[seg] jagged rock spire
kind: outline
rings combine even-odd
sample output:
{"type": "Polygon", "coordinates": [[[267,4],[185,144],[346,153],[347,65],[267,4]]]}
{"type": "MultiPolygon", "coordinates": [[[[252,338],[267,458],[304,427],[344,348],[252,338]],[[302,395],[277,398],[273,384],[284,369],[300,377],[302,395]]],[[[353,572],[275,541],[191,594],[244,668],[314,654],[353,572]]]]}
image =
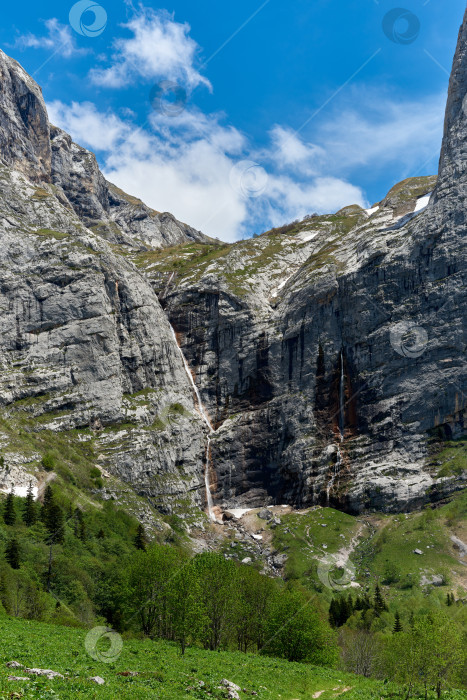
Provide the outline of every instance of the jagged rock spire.
{"type": "Polygon", "coordinates": [[[450,79],[442,148],[439,169],[439,178],[434,201],[439,201],[450,195],[463,199],[467,197],[467,9],[460,31],[450,79]]]}
{"type": "Polygon", "coordinates": [[[6,164],[22,172],[32,180],[51,182],[51,158],[50,125],[41,89],[16,61],[0,50],[0,158],[6,164]]]}

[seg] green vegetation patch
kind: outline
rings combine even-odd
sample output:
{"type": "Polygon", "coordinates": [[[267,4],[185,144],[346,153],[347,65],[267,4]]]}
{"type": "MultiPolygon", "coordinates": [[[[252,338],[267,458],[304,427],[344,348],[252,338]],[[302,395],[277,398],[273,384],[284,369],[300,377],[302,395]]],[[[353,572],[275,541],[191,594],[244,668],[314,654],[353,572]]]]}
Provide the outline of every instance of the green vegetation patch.
{"type": "Polygon", "coordinates": [[[411,200],[417,199],[425,195],[436,187],[437,176],[422,176],[424,177],[409,178],[400,182],[389,191],[382,203],[383,207],[389,205],[396,207],[411,200]]]}
{"type": "Polygon", "coordinates": [[[403,514],[383,519],[377,532],[370,542],[364,543],[360,550],[361,556],[360,563],[362,572],[370,570],[373,578],[402,591],[408,591],[419,586],[424,573],[429,577],[434,574],[443,576],[444,582],[449,583],[451,570],[456,567],[457,563],[450,553],[449,537],[439,513],[430,509],[420,513],[403,514]]]}
{"type": "Polygon", "coordinates": [[[287,579],[300,579],[307,585],[315,586],[318,582],[316,578],[316,567],[312,564],[327,554],[335,553],[348,544],[359,528],[359,524],[355,517],[330,508],[319,508],[305,514],[292,513],[280,517],[281,523],[274,529],[273,542],[275,549],[286,552],[288,558],[285,569],[285,575],[287,579]]]}
{"type": "Polygon", "coordinates": [[[45,228],[41,228],[31,232],[34,234],[46,238],[52,238],[59,241],[69,237],[69,233],[61,232],[45,228]]]}
{"type": "Polygon", "coordinates": [[[461,438],[462,439],[448,441],[444,442],[440,450],[431,461],[431,465],[437,468],[437,477],[459,476],[467,470],[467,439],[461,438]]]}
{"type": "MultiPolygon", "coordinates": [[[[269,700],[312,697],[314,693],[323,691],[321,698],[328,700],[335,697],[346,688],[353,689],[345,694],[346,700],[366,700],[372,698],[389,697],[387,684],[366,679],[343,672],[271,658],[224,651],[214,652],[189,647],[182,657],[176,645],[159,640],[141,640],[124,638],[120,654],[109,663],[95,660],[86,652],[85,642],[88,631],[5,617],[0,618],[2,641],[0,655],[0,698],[59,698],[66,700],[91,697],[106,700],[154,699],[179,700],[190,698],[225,698],[226,690],[217,689],[222,679],[227,678],[247,690],[248,694],[241,692],[241,698],[247,698],[254,691],[260,699],[269,700]],[[14,659],[28,667],[50,668],[64,674],[66,679],[38,679],[27,682],[11,682],[6,679],[13,672],[4,665],[14,659]],[[99,686],[88,679],[95,676],[104,677],[105,685],[99,686]]],[[[24,675],[20,668],[14,674],[24,675]]],[[[105,650],[105,640],[100,643],[105,650]]]]}
{"type": "Polygon", "coordinates": [[[231,247],[229,244],[213,244],[191,243],[189,244],[183,244],[159,250],[143,252],[138,254],[134,258],[134,262],[137,267],[141,269],[155,268],[161,272],[170,274],[175,271],[179,276],[183,277],[190,273],[196,272],[198,280],[209,263],[224,256],[230,251],[231,247]]]}
{"type": "Polygon", "coordinates": [[[32,199],[42,201],[52,196],[48,191],[43,188],[38,187],[40,188],[36,188],[34,194],[32,195],[32,199]]]}

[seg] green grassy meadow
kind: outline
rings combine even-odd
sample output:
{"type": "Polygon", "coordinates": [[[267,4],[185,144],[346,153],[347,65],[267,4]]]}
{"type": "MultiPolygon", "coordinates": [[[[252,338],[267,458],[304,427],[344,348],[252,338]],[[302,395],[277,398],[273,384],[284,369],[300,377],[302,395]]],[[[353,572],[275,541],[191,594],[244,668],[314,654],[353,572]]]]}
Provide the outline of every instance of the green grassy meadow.
{"type": "MultiPolygon", "coordinates": [[[[160,698],[172,700],[186,698],[227,698],[226,691],[217,688],[224,677],[240,686],[242,698],[254,696],[266,700],[305,700],[319,693],[322,700],[327,700],[345,695],[346,700],[359,700],[399,697],[399,689],[394,685],[367,679],[336,670],[237,652],[212,652],[190,647],[182,657],[176,645],[158,640],[123,639],[122,653],[111,663],[96,662],[85,650],[85,641],[88,631],[5,617],[0,617],[1,646],[0,651],[0,699],[15,698],[60,698],[64,700],[79,698],[98,698],[103,700],[160,698]],[[10,670],[5,665],[13,659],[28,667],[37,667],[61,672],[66,678],[50,680],[38,678],[27,681],[8,681],[8,675],[27,675],[20,669],[10,670]],[[97,675],[104,679],[106,684],[99,686],[88,679],[97,675]],[[139,675],[121,675],[130,672],[139,675]]],[[[467,692],[454,691],[445,694],[444,698],[467,698],[467,692]]]]}

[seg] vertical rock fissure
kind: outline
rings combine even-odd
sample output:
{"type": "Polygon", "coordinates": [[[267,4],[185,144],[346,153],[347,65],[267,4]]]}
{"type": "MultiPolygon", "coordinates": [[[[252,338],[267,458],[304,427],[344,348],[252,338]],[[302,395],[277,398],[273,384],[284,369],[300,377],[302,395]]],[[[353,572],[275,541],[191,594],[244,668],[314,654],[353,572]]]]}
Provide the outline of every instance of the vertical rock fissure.
{"type": "Polygon", "coordinates": [[[208,429],[208,433],[206,445],[205,460],[205,472],[204,476],[205,480],[206,496],[208,509],[208,513],[210,520],[215,521],[214,506],[211,492],[209,472],[211,461],[211,436],[215,431],[211,423],[208,415],[203,404],[199,390],[194,380],[190,367],[182,350],[178,342],[175,330],[170,323],[171,331],[182,360],[185,371],[195,394],[196,398],[197,408],[208,429]]]}
{"type": "Polygon", "coordinates": [[[344,359],[343,348],[340,354],[340,369],[339,392],[339,425],[340,439],[341,443],[344,439],[345,421],[345,382],[344,363],[344,359]]]}

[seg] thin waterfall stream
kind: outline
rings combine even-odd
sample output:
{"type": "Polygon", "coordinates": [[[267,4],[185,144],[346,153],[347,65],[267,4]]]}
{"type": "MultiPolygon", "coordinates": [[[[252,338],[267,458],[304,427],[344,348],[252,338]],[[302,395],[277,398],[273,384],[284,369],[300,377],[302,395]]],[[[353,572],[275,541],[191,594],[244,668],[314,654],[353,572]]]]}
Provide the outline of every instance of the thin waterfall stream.
{"type": "MultiPolygon", "coordinates": [[[[344,360],[343,350],[341,350],[340,357],[339,397],[339,408],[338,421],[340,442],[342,443],[344,439],[345,425],[345,383],[344,360]]],[[[339,443],[337,446],[337,456],[336,461],[333,467],[333,473],[327,485],[326,492],[326,500],[328,506],[329,504],[331,491],[334,485],[336,479],[339,474],[342,463],[342,455],[339,443]]]]}
{"type": "Polygon", "coordinates": [[[205,484],[209,518],[216,523],[216,518],[213,509],[213,502],[210,485],[209,471],[210,465],[210,457],[211,435],[215,432],[204,406],[199,390],[194,380],[190,367],[178,342],[176,334],[172,325],[170,324],[171,331],[183,362],[184,368],[192,387],[196,397],[198,410],[208,429],[208,433],[205,456],[205,484]]]}

